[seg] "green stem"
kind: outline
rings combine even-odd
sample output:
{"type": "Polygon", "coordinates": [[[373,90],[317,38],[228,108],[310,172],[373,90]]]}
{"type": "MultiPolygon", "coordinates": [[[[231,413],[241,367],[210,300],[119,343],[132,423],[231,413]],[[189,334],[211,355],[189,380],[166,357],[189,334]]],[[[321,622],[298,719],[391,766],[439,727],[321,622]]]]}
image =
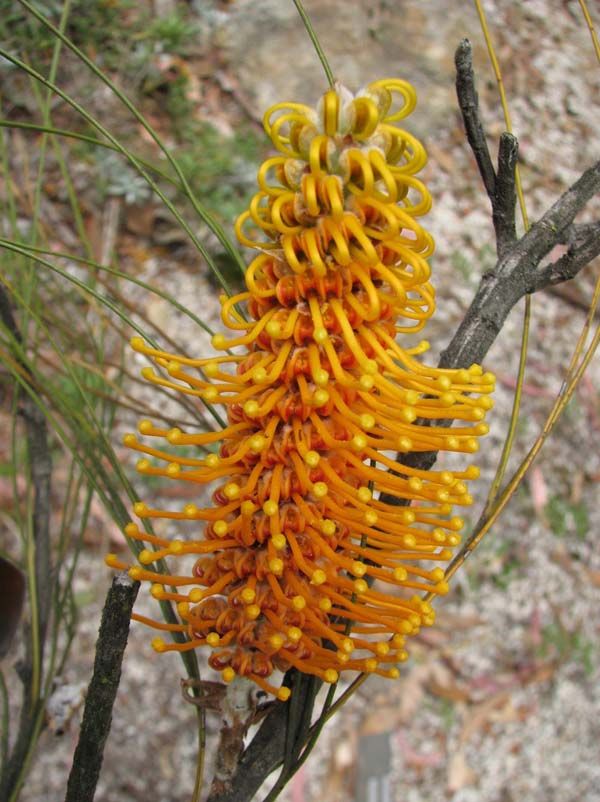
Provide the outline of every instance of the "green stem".
{"type": "Polygon", "coordinates": [[[335,83],[335,79],[328,61],[307,13],[301,0],[293,0],[295,6],[300,16],[319,59],[326,75],[329,85],[333,90],[335,83]]]}

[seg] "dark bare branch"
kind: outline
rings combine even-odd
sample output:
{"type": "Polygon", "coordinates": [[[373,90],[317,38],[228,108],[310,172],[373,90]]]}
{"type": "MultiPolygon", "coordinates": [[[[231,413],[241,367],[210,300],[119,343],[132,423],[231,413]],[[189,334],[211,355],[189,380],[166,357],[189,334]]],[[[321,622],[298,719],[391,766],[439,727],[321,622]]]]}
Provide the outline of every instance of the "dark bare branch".
{"type": "Polygon", "coordinates": [[[500,136],[498,156],[498,168],[495,193],[492,202],[492,215],[497,243],[497,253],[500,259],[517,240],[515,217],[516,198],[515,173],[518,157],[518,140],[511,133],[505,132],[500,136]]]}
{"type": "MultiPolygon", "coordinates": [[[[496,266],[482,277],[477,293],[452,341],[442,355],[440,363],[441,367],[465,367],[482,361],[515,304],[525,295],[538,289],[539,263],[556,245],[561,243],[575,218],[592,196],[600,191],[600,161],[587,170],[502,258],[497,262],[496,266]]],[[[574,267],[569,279],[584,266],[583,260],[573,260],[574,267]]]]}
{"type": "Polygon", "coordinates": [[[570,242],[567,252],[553,262],[545,266],[536,273],[533,291],[537,291],[549,286],[553,286],[574,278],[578,272],[600,254],[600,222],[579,227],[585,229],[585,236],[578,236],[570,242]]]}
{"type": "Polygon", "coordinates": [[[495,172],[490,155],[480,114],[472,64],[472,49],[469,40],[465,39],[460,42],[455,54],[455,62],[457,71],[456,86],[457,96],[465,127],[468,142],[472,149],[486,190],[492,206],[492,216],[496,237],[498,257],[502,257],[507,250],[516,240],[515,209],[516,200],[515,185],[515,175],[518,153],[518,139],[506,131],[500,137],[498,156],[498,173],[495,172]]]}
{"type": "Polygon", "coordinates": [[[120,680],[122,660],[128,637],[131,613],[140,584],[131,580],[125,572],[114,577],[107,595],[97,642],[93,675],[89,686],[79,738],[68,783],[65,802],[92,802],[94,795],[103,759],[104,746],[109,733],[112,719],[112,711],[120,680]]]}
{"type": "Polygon", "coordinates": [[[475,80],[472,65],[472,48],[469,39],[462,39],[455,53],[456,77],[456,88],[459,105],[463,118],[467,139],[476,159],[479,170],[486,190],[492,203],[496,192],[496,176],[479,112],[478,96],[475,87],[475,80]]]}

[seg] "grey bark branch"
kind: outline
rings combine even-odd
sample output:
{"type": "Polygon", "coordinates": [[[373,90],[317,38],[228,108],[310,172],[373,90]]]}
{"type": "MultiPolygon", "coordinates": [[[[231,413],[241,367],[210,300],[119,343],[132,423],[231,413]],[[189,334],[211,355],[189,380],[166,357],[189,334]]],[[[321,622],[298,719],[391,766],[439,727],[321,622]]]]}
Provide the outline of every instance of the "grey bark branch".
{"type": "Polygon", "coordinates": [[[515,217],[516,198],[515,173],[518,157],[518,141],[512,134],[505,132],[500,136],[498,156],[498,169],[495,193],[492,199],[492,217],[496,235],[498,256],[502,257],[517,239],[515,217]]]}
{"type": "MultiPolygon", "coordinates": [[[[461,368],[482,362],[513,307],[526,295],[551,284],[572,278],[600,251],[600,224],[574,224],[574,219],[594,194],[600,192],[600,162],[586,170],[531,229],[517,241],[515,231],[515,171],[519,143],[514,136],[505,132],[500,139],[497,177],[493,167],[480,118],[472,68],[470,43],[463,39],[456,53],[457,90],[469,141],[491,202],[497,241],[498,262],[494,268],[483,276],[476,294],[460,326],[440,359],[440,368],[461,368]],[[557,245],[566,242],[569,246],[567,253],[551,265],[539,270],[540,261],[557,245]]],[[[208,802],[250,802],[267,776],[284,762],[286,737],[290,741],[289,703],[277,702],[244,752],[226,794],[210,796],[208,802]]],[[[314,693],[310,687],[310,677],[304,676],[294,686],[309,719],[314,703],[314,693]]],[[[418,452],[403,456],[401,463],[423,469],[429,469],[436,461],[437,452],[418,452]]],[[[404,504],[403,500],[386,495],[381,498],[387,503],[404,504]]],[[[453,421],[435,421],[450,426],[453,421]]],[[[298,730],[293,730],[292,738],[297,739],[298,730]]]]}
{"type": "Polygon", "coordinates": [[[120,680],[122,659],[128,638],[131,614],[140,584],[130,579],[125,572],[114,577],[107,595],[97,642],[93,674],[88,690],[80,733],[69,777],[65,802],[92,802],[94,797],[103,757],[104,746],[110,730],[113,708],[120,680]]]}
{"type": "MultiPolygon", "coordinates": [[[[467,367],[474,362],[482,361],[513,307],[525,294],[534,292],[552,282],[543,279],[544,271],[538,271],[540,262],[556,245],[560,244],[575,218],[594,194],[600,192],[600,161],[587,170],[582,175],[523,237],[499,259],[495,267],[483,276],[476,295],[452,341],[441,356],[440,367],[467,367]]],[[[584,253],[597,253],[599,233],[597,229],[587,229],[588,235],[585,239],[584,253]]],[[[564,279],[571,278],[587,263],[571,254],[571,267],[564,279]]],[[[575,249],[575,254],[583,252],[581,246],[575,249]]],[[[555,270],[555,284],[560,280],[555,270]]]]}
{"type": "Polygon", "coordinates": [[[494,169],[479,111],[478,98],[475,85],[475,78],[472,66],[472,49],[469,40],[463,39],[455,52],[457,98],[464,122],[467,139],[475,157],[482,180],[492,206],[492,216],[496,237],[498,257],[501,257],[516,240],[515,209],[516,200],[515,183],[515,172],[518,155],[518,140],[511,133],[505,132],[500,136],[497,174],[494,169]]]}
{"type": "Polygon", "coordinates": [[[468,142],[473,152],[486,190],[490,199],[493,200],[496,190],[496,176],[479,112],[478,96],[475,87],[475,80],[472,65],[472,48],[468,39],[462,39],[455,53],[456,79],[456,90],[463,119],[468,142]]]}
{"type": "Polygon", "coordinates": [[[553,286],[573,278],[579,271],[600,254],[600,222],[595,224],[583,225],[579,228],[585,229],[585,236],[578,236],[570,241],[567,252],[554,262],[544,266],[536,273],[534,291],[541,290],[548,286],[553,286]]]}

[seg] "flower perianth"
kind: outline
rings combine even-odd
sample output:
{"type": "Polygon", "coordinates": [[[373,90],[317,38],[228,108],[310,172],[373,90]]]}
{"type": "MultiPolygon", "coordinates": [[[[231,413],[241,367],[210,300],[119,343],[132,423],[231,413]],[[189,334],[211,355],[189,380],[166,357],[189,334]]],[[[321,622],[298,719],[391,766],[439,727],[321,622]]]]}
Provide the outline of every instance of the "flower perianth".
{"type": "Polygon", "coordinates": [[[235,226],[240,242],[260,252],[246,270],[247,291],[222,301],[222,320],[234,336],[214,335],[212,343],[222,356],[193,360],[154,349],[135,337],[131,345],[156,365],[143,371],[147,380],[226,408],[228,424],[222,431],[200,433],[161,428],[146,419],[124,442],[144,454],[137,467],[144,474],[215,486],[211,506],[165,510],[138,503],[137,516],[198,522],[197,540],[158,539],[131,523],[126,534],[146,544],[130,574],[152,583],[153,596],[177,601],[181,625],[171,625],[190,636],[184,644],[153,641],[159,651],[207,646],[213,650],[208,662],[227,681],[241,674],[285,700],[290,692],[268,682],[273,671],[292,667],[334,683],[343,669],[395,677],[405,656],[405,637],[434,622],[434,610],[427,598],[448,592],[443,567],[459,542],[463,519],[452,514],[454,507],[472,504],[466,482],[479,474],[472,464],[459,471],[419,470],[400,463],[392,454],[425,451],[477,452],[495,378],[476,365],[457,371],[426,366],[417,358],[429,344],[405,345],[406,335],[420,331],[436,307],[427,259],[433,251],[433,240],[415,219],[430,209],[430,195],[415,175],[427,160],[421,143],[397,125],[415,106],[415,90],[402,80],[381,80],[354,95],[340,85],[325,94],[315,109],[296,103],[274,105],[265,116],[265,128],[279,154],[266,160],[258,172],[259,190],[235,226]],[[177,577],[150,570],[158,559],[190,557],[196,563],[177,577]],[[218,445],[218,453],[189,457],[189,448],[218,445]],[[147,445],[147,437],[164,441],[159,448],[147,445]],[[389,496],[402,500],[402,507],[384,501],[389,496]],[[452,429],[442,425],[448,418],[458,422],[452,429]],[[186,446],[185,457],[177,454],[177,446],[186,446]]]}

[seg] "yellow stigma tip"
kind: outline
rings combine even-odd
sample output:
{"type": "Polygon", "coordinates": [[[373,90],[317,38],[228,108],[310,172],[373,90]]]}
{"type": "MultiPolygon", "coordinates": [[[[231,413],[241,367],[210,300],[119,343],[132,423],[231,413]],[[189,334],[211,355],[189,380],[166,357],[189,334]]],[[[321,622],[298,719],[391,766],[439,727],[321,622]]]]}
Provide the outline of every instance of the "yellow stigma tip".
{"type": "Polygon", "coordinates": [[[295,611],[299,611],[303,610],[306,606],[306,600],[303,596],[297,595],[291,599],[292,606],[295,611]]]}
{"type": "Polygon", "coordinates": [[[327,485],[323,482],[316,482],[312,487],[312,493],[317,499],[321,499],[325,497],[328,493],[328,489],[327,485]]]}
{"type": "Polygon", "coordinates": [[[252,620],[256,620],[260,616],[261,610],[260,606],[256,604],[249,604],[245,609],[245,615],[247,619],[252,620]]]}
{"type": "Polygon", "coordinates": [[[336,525],[334,521],[329,519],[325,519],[321,521],[320,529],[321,527],[321,532],[327,536],[331,536],[335,533],[336,529],[336,525]]]}
{"type": "Polygon", "coordinates": [[[256,597],[256,594],[253,588],[246,587],[240,592],[240,597],[245,604],[250,604],[254,602],[256,597]]]}
{"type": "Polygon", "coordinates": [[[248,401],[243,405],[243,410],[245,414],[249,417],[254,417],[258,414],[259,410],[259,403],[255,400],[252,399],[248,401]]]}
{"type": "Polygon", "coordinates": [[[316,327],[313,333],[313,337],[314,341],[320,344],[324,343],[328,338],[328,334],[326,329],[322,327],[316,327]]]}
{"type": "Polygon", "coordinates": [[[319,453],[313,450],[309,450],[304,456],[304,461],[309,467],[313,468],[317,466],[320,460],[320,456],[319,453]]]}
{"type": "Polygon", "coordinates": [[[355,450],[360,451],[364,450],[367,446],[367,438],[363,435],[359,434],[354,436],[350,442],[351,448],[355,450]]]}
{"type": "Polygon", "coordinates": [[[152,638],[151,645],[155,651],[160,653],[166,651],[166,644],[163,639],[159,637],[152,638]]]}
{"type": "Polygon", "coordinates": [[[327,614],[332,608],[332,603],[330,599],[326,597],[322,597],[319,602],[319,609],[327,614]]]}
{"type": "Polygon", "coordinates": [[[122,441],[124,445],[128,447],[134,447],[137,443],[137,438],[135,434],[131,433],[126,433],[123,437],[122,441]]]}
{"type": "Polygon", "coordinates": [[[287,687],[281,687],[277,692],[277,700],[285,702],[290,698],[291,694],[291,690],[287,687]]]}
{"type": "Polygon", "coordinates": [[[315,585],[320,585],[326,582],[327,576],[325,572],[321,569],[316,569],[313,573],[311,577],[311,583],[315,585]]]}
{"type": "Polygon", "coordinates": [[[226,521],[222,520],[219,520],[214,523],[213,528],[214,533],[219,537],[223,537],[227,534],[228,530],[228,525],[226,521]]]}
{"type": "Polygon", "coordinates": [[[240,508],[242,515],[246,516],[250,516],[257,510],[257,506],[250,500],[246,500],[241,503],[240,508]]]}
{"type": "Polygon", "coordinates": [[[282,635],[275,633],[269,637],[268,641],[270,645],[273,649],[278,650],[282,647],[286,639],[282,635]]]}
{"type": "Polygon", "coordinates": [[[329,668],[330,669],[326,669],[323,675],[323,679],[328,683],[333,684],[337,682],[339,677],[338,672],[333,669],[329,668]]]}
{"type": "Polygon", "coordinates": [[[121,564],[116,554],[110,553],[105,555],[104,560],[105,564],[109,567],[114,568],[119,568],[121,564]]]}
{"type": "Polygon", "coordinates": [[[262,508],[264,513],[269,517],[271,517],[277,513],[279,508],[278,503],[271,499],[269,499],[264,503],[262,508]]]}
{"type": "Polygon", "coordinates": [[[138,336],[133,336],[129,342],[132,349],[139,352],[142,352],[146,350],[145,344],[142,338],[138,336]]]}
{"type": "Polygon", "coordinates": [[[236,675],[234,669],[229,666],[222,670],[221,675],[223,682],[228,683],[232,682],[236,675]]]}
{"type": "Polygon", "coordinates": [[[215,378],[219,371],[219,364],[215,362],[212,362],[205,365],[202,369],[206,377],[211,378],[215,378]]]}
{"type": "Polygon", "coordinates": [[[280,576],[283,572],[284,566],[284,562],[279,558],[274,558],[268,561],[269,570],[275,575],[280,576]]]}
{"type": "Polygon", "coordinates": [[[211,342],[212,345],[215,349],[220,350],[225,349],[227,345],[227,341],[224,335],[220,334],[216,334],[212,337],[211,342]]]}
{"type": "Polygon", "coordinates": [[[153,563],[155,558],[153,552],[144,548],[143,550],[139,552],[138,557],[138,561],[143,565],[147,565],[153,563]]]}
{"type": "Polygon", "coordinates": [[[366,486],[358,487],[357,495],[358,499],[363,503],[367,503],[371,501],[372,497],[372,493],[370,489],[366,486]]]}
{"type": "Polygon", "coordinates": [[[329,394],[326,390],[321,388],[315,391],[313,395],[312,400],[313,404],[318,407],[324,406],[329,400],[329,394]]]}
{"type": "Polygon", "coordinates": [[[314,383],[321,387],[325,386],[328,382],[330,377],[329,373],[323,369],[318,369],[313,376],[314,383]]]}
{"type": "Polygon", "coordinates": [[[213,648],[218,646],[220,642],[220,637],[218,633],[214,632],[207,633],[206,640],[207,644],[213,648]]]}
{"type": "Polygon", "coordinates": [[[281,550],[285,548],[287,544],[287,540],[283,534],[276,534],[271,537],[271,542],[276,550],[281,550]]]}
{"type": "Polygon", "coordinates": [[[167,434],[167,438],[168,442],[172,444],[176,444],[180,442],[182,435],[181,429],[176,428],[172,428],[167,434]]]}
{"type": "Polygon", "coordinates": [[[290,627],[287,631],[287,636],[289,640],[293,643],[298,643],[302,637],[302,631],[297,627],[290,627]]]}
{"type": "Polygon", "coordinates": [[[251,450],[255,453],[261,452],[265,447],[267,442],[265,436],[258,434],[251,437],[248,442],[251,450]]]}
{"type": "Polygon", "coordinates": [[[374,417],[369,414],[360,414],[360,424],[364,429],[369,430],[374,427],[376,422],[374,417]]]}

